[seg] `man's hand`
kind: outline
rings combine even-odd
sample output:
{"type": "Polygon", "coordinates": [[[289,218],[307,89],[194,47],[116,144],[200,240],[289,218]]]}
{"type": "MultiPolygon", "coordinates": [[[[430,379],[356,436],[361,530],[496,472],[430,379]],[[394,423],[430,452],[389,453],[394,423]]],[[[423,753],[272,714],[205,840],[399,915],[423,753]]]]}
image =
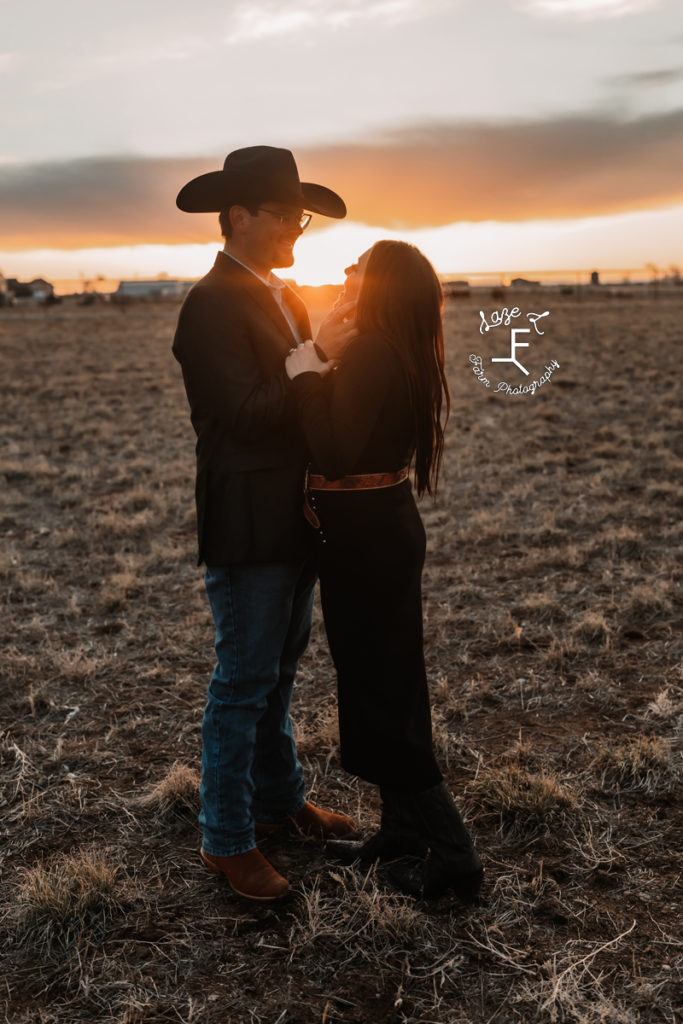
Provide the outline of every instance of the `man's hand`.
{"type": "Polygon", "coordinates": [[[320,325],[315,341],[330,361],[338,360],[349,344],[358,334],[355,324],[355,302],[349,302],[332,308],[320,325]]]}
{"type": "Polygon", "coordinates": [[[291,350],[285,361],[285,367],[287,375],[291,379],[302,373],[312,371],[316,372],[323,376],[332,369],[332,363],[323,361],[318,357],[313,340],[309,340],[291,350]]]}

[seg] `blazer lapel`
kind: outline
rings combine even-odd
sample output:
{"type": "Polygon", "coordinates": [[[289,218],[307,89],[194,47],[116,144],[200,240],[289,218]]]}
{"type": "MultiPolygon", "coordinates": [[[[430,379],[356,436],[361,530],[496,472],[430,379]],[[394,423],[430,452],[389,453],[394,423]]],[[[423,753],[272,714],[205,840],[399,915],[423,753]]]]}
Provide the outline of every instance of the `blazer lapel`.
{"type": "Polygon", "coordinates": [[[257,279],[254,275],[250,275],[253,279],[253,283],[249,281],[250,292],[255,300],[278,328],[283,340],[283,344],[286,352],[297,342],[285,317],[268,287],[257,279]]]}
{"type": "MultiPolygon", "coordinates": [[[[220,273],[235,274],[239,276],[240,286],[245,288],[262,309],[269,317],[277,328],[281,337],[281,346],[283,353],[287,353],[296,342],[288,323],[272,294],[269,288],[250,271],[224,252],[219,251],[213,268],[220,273]]],[[[298,324],[301,318],[295,313],[298,324]]]]}
{"type": "Polygon", "coordinates": [[[303,302],[293,289],[286,285],[283,291],[283,298],[295,318],[302,341],[310,340],[312,336],[309,315],[303,302]]]}

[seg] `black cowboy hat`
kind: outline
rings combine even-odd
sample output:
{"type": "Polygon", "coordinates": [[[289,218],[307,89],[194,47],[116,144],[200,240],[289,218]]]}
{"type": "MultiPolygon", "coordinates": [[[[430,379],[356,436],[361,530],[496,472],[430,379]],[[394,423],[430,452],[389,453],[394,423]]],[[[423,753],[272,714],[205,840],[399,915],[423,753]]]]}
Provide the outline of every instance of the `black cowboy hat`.
{"type": "Polygon", "coordinates": [[[237,150],[227,155],[222,170],[203,174],[193,179],[182,188],[176,199],[177,207],[186,212],[219,212],[235,204],[247,206],[266,201],[274,201],[299,207],[311,212],[338,219],[346,216],[346,207],[340,196],[324,186],[300,181],[294,157],[289,150],[267,146],[255,146],[237,150]]]}

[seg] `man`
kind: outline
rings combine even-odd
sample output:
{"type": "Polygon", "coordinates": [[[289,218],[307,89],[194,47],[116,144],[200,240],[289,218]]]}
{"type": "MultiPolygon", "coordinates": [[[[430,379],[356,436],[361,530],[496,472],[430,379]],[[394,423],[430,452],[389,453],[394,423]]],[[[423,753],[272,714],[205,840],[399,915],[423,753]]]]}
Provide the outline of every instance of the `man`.
{"type": "MultiPolygon", "coordinates": [[[[222,170],[202,175],[186,184],[177,197],[177,207],[187,212],[218,212],[225,244],[210,272],[190,290],[181,310],[172,350],[181,366],[197,440],[196,504],[200,563],[206,562],[205,584],[215,624],[217,663],[210,681],[202,726],[201,824],[203,829],[202,861],[209,870],[226,876],[234,891],[251,899],[268,900],[284,897],[289,884],[256,848],[255,833],[271,831],[284,824],[319,837],[341,836],[354,829],[353,819],[321,810],[306,801],[303,774],[293,738],[289,709],[296,667],[309,639],[315,575],[302,507],[307,452],[297,422],[284,361],[289,351],[312,336],[304,304],[271,270],[293,264],[293,246],[311,218],[307,211],[335,218],[344,218],[347,209],[339,196],[323,186],[301,182],[291,152],[260,145],[229,153],[222,170]]],[[[316,341],[329,359],[339,354],[352,334],[339,311],[325,321],[316,341]]]]}

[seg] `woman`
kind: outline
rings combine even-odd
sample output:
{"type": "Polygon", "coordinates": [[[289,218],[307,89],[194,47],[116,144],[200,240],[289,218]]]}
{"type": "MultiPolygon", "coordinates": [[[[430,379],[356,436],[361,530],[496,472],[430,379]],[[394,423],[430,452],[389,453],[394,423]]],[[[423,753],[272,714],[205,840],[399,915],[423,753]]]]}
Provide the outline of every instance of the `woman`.
{"type": "Polygon", "coordinates": [[[285,365],[312,457],[307,490],[307,517],[316,530],[322,607],[330,649],[337,670],[341,756],[344,769],[380,786],[382,807],[381,828],[365,842],[338,841],[327,845],[343,860],[388,860],[408,854],[430,855],[413,865],[395,863],[390,874],[404,891],[436,897],[451,887],[467,903],[474,899],[481,883],[481,864],[433,755],[430,709],[423,650],[421,576],[425,553],[425,534],[408,479],[408,465],[413,458],[417,494],[435,493],[443,447],[442,402],[450,403],[444,368],[441,285],[429,261],[413,245],[381,240],[349,268],[342,301],[356,300],[356,338],[350,343],[333,373],[309,341],[290,353],[285,365]]]}

